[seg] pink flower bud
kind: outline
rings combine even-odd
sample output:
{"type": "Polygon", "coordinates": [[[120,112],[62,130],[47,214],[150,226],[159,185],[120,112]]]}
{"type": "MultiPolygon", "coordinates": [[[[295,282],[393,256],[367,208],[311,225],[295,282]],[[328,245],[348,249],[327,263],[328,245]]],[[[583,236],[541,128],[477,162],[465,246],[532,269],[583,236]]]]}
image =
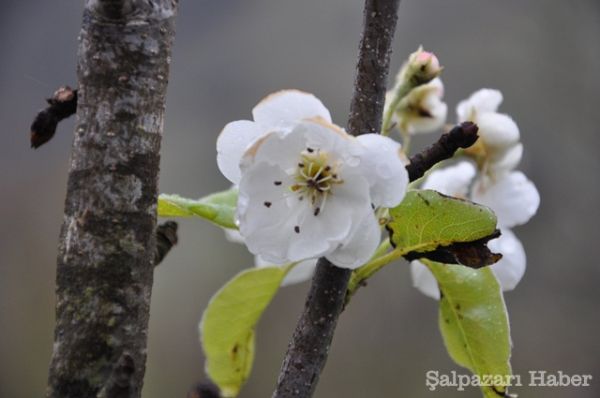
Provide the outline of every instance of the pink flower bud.
{"type": "Polygon", "coordinates": [[[414,55],[412,62],[415,69],[420,70],[424,77],[429,80],[434,78],[438,76],[441,72],[442,68],[436,55],[433,53],[419,49],[414,55]]]}

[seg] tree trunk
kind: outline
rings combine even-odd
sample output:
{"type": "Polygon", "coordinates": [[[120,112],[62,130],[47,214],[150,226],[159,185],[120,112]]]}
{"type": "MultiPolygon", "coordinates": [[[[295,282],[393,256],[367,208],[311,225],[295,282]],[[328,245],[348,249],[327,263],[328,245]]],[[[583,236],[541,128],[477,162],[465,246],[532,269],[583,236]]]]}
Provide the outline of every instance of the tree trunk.
{"type": "Polygon", "coordinates": [[[55,340],[49,374],[47,397],[140,397],[145,369],[147,333],[156,244],[155,234],[159,153],[162,132],[171,47],[174,36],[174,20],[178,6],[176,0],[86,0],[78,53],[78,93],[77,122],[71,157],[63,225],[61,230],[57,263],[57,296],[55,340]]]}

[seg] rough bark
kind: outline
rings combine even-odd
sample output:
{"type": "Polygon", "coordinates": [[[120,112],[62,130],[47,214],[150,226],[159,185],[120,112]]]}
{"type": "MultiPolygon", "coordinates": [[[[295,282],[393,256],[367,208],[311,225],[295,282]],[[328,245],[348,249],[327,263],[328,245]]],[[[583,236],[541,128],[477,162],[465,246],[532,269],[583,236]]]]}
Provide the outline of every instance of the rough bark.
{"type": "Polygon", "coordinates": [[[55,340],[49,374],[47,397],[140,397],[145,367],[148,318],[156,248],[156,211],[159,158],[171,48],[174,32],[174,20],[177,8],[177,0],[86,0],[78,56],[78,92],[77,123],[70,164],[63,225],[61,230],[57,263],[57,295],[55,340]]]}
{"type": "MultiPolygon", "coordinates": [[[[296,397],[309,397],[313,394],[328,356],[329,349],[338,319],[343,307],[351,270],[336,267],[323,257],[318,262],[306,303],[291,340],[280,372],[273,398],[296,397]]],[[[397,19],[397,11],[400,0],[365,0],[363,30],[359,51],[356,76],[348,124],[349,133],[355,135],[380,132],[392,42],[397,19]]]]}
{"type": "Polygon", "coordinates": [[[364,9],[363,22],[363,33],[360,45],[354,85],[354,91],[351,103],[348,125],[348,133],[355,135],[370,133],[380,133],[382,121],[391,50],[397,19],[397,11],[401,0],[366,0],[364,9]]]}

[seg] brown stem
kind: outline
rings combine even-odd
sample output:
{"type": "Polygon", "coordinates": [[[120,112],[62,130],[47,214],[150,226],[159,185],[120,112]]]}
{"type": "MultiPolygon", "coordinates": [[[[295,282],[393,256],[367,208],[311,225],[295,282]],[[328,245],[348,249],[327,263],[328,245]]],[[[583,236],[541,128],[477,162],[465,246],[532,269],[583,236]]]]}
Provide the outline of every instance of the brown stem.
{"type": "Polygon", "coordinates": [[[442,135],[437,142],[433,144],[421,152],[415,155],[410,158],[410,164],[406,166],[409,176],[411,182],[416,180],[423,176],[427,170],[439,162],[451,158],[459,148],[467,148],[474,144],[478,138],[478,126],[471,122],[464,122],[454,127],[450,132],[442,135]]]}
{"type": "Polygon", "coordinates": [[[156,231],[156,246],[154,262],[155,267],[159,265],[177,242],[178,242],[178,236],[177,232],[178,228],[178,224],[173,221],[167,221],[157,226],[156,231]]]}
{"type": "Polygon", "coordinates": [[[77,98],[78,100],[77,90],[73,90],[67,85],[56,90],[52,97],[47,99],[48,106],[37,114],[30,128],[30,139],[31,147],[35,149],[49,141],[54,135],[59,122],[75,114],[77,107],[77,98]]]}
{"type": "MultiPolygon", "coordinates": [[[[323,257],[318,263],[304,309],[288,347],[279,376],[273,398],[294,397],[308,397],[312,396],[326,361],[339,315],[342,311],[351,270],[336,267],[323,257]]],[[[384,104],[391,49],[397,18],[397,11],[400,0],[365,0],[363,19],[363,32],[360,45],[356,76],[348,124],[348,132],[354,135],[368,133],[376,133],[380,131],[384,104]]]]}
{"type": "Polygon", "coordinates": [[[156,215],[159,154],[177,0],[86,0],[78,56],[78,88],[77,123],[71,157],[63,224],[60,237],[57,264],[57,293],[55,339],[49,373],[48,397],[109,397],[140,398],[145,369],[147,332],[150,300],[156,251],[156,215]]]}

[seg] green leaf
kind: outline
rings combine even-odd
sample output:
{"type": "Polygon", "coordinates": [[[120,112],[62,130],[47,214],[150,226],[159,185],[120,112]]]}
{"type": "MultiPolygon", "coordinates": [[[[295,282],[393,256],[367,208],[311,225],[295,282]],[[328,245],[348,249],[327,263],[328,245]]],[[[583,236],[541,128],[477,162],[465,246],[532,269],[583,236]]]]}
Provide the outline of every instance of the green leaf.
{"type": "Polygon", "coordinates": [[[235,397],[248,377],[252,368],[255,346],[255,326],[263,312],[276,293],[283,279],[293,265],[283,267],[279,266],[255,268],[246,270],[238,274],[214,295],[204,313],[200,324],[201,342],[206,358],[206,371],[213,382],[219,386],[223,397],[235,397]]]}
{"type": "Polygon", "coordinates": [[[197,216],[212,222],[217,225],[226,228],[237,229],[234,219],[238,195],[237,189],[232,189],[212,194],[197,200],[185,198],[178,195],[166,194],[160,194],[158,201],[158,215],[162,217],[186,217],[197,216]]]}
{"type": "Polygon", "coordinates": [[[447,265],[424,260],[423,262],[431,270],[439,284],[441,294],[439,314],[440,329],[447,349],[452,359],[458,364],[467,368],[480,377],[492,376],[489,381],[490,386],[481,386],[484,397],[495,397],[504,396],[507,384],[510,384],[511,368],[509,361],[511,350],[508,316],[500,286],[490,267],[482,268],[477,270],[458,265],[447,265]]]}
{"type": "Polygon", "coordinates": [[[496,218],[491,209],[465,200],[449,197],[432,190],[410,190],[406,195],[401,204],[389,211],[390,220],[386,226],[390,234],[390,241],[395,249],[385,255],[388,245],[384,243],[370,262],[354,270],[348,288],[347,301],[365,281],[388,264],[402,256],[410,260],[424,258],[434,259],[438,261],[458,263],[478,268],[495,262],[502,256],[491,253],[486,245],[487,240],[496,237],[496,218]]]}
{"type": "Polygon", "coordinates": [[[416,190],[408,192],[400,205],[390,210],[391,221],[387,225],[391,235],[391,241],[394,246],[405,253],[412,252],[427,252],[435,250],[439,246],[448,246],[455,243],[476,241],[491,235],[496,231],[496,218],[493,212],[488,208],[469,201],[446,196],[432,190],[416,190]]]}

